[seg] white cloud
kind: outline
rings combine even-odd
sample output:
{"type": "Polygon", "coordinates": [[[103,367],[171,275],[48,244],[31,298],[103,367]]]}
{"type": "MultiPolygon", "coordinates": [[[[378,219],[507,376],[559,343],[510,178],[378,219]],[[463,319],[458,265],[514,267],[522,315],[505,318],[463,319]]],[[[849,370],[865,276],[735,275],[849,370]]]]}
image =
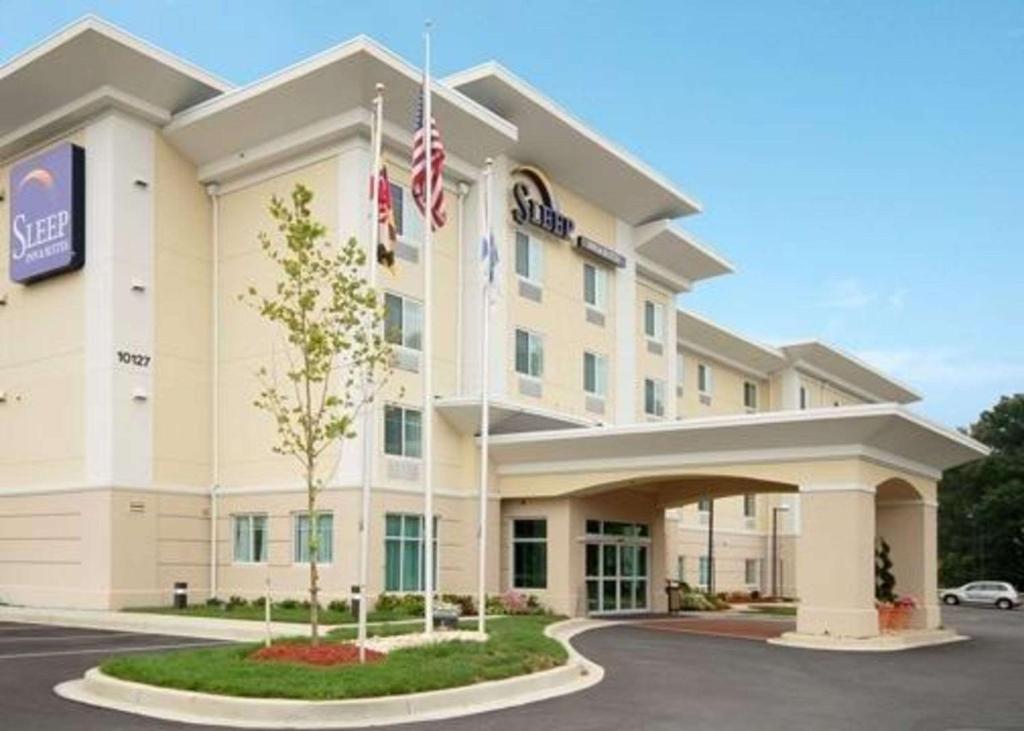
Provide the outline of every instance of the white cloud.
{"type": "Polygon", "coordinates": [[[882,370],[913,385],[958,388],[1018,383],[1018,388],[1024,386],[1024,362],[1010,360],[978,358],[966,350],[949,347],[920,349],[910,348],[890,350],[879,349],[858,351],[858,356],[882,370]]]}
{"type": "Polygon", "coordinates": [[[848,277],[837,279],[827,280],[824,284],[824,290],[820,303],[823,307],[840,310],[863,310],[876,305],[884,307],[894,311],[900,311],[904,308],[908,292],[907,288],[897,288],[889,292],[881,292],[867,286],[856,277],[848,277]]]}

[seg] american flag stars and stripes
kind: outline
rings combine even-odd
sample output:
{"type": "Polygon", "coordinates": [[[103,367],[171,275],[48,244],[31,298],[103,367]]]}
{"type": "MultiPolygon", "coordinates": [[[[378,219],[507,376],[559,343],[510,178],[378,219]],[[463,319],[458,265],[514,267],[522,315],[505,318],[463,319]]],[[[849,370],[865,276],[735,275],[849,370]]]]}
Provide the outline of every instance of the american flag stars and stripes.
{"type": "MultiPolygon", "coordinates": [[[[446,157],[443,143],[435,120],[432,119],[430,141],[431,193],[430,216],[432,228],[436,230],[444,226],[446,217],[442,179],[442,174],[446,157]]],[[[421,213],[426,219],[426,170],[427,166],[423,101],[422,95],[417,110],[415,130],[412,148],[412,195],[421,213]]],[[[423,93],[428,93],[425,87],[423,93]]]]}

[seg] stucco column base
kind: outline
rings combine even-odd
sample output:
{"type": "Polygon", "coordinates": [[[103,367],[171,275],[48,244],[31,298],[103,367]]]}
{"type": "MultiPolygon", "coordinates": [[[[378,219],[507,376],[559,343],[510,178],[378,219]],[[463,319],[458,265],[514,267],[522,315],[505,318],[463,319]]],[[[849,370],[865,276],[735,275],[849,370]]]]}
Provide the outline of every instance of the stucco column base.
{"type": "Polygon", "coordinates": [[[937,604],[931,604],[918,607],[912,614],[908,620],[907,625],[907,629],[938,629],[942,627],[941,610],[941,606],[937,604]]]}
{"type": "Polygon", "coordinates": [[[797,633],[804,635],[816,635],[828,637],[851,638],[866,638],[880,635],[878,613],[874,608],[866,609],[855,609],[799,606],[797,610],[797,633]]]}
{"type": "Polygon", "coordinates": [[[971,638],[947,629],[933,630],[908,630],[860,638],[831,636],[815,634],[803,634],[799,632],[787,632],[780,637],[767,639],[768,643],[779,646],[804,649],[861,652],[882,652],[906,650],[965,641],[971,638]]]}

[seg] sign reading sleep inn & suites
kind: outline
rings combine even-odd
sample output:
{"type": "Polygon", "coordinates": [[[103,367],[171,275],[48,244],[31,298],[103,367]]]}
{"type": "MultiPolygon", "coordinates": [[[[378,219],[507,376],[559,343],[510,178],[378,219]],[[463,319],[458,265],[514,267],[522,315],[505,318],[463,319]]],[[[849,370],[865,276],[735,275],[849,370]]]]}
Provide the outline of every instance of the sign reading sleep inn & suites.
{"type": "Polygon", "coordinates": [[[81,268],[85,260],[85,155],[83,149],[70,143],[64,143],[16,164],[11,169],[9,182],[10,212],[9,268],[12,281],[27,284],[81,268]]]}

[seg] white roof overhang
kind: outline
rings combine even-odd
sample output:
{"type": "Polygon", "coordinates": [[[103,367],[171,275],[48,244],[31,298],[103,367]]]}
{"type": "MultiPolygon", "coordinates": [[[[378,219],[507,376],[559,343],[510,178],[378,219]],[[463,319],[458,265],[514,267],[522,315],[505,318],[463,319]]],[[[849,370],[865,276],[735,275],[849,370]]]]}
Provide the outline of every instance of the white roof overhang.
{"type": "Polygon", "coordinates": [[[862,457],[937,479],[941,471],[988,455],[988,448],[965,435],[932,422],[896,404],[873,404],[836,408],[708,417],[675,421],[496,436],[490,440],[490,454],[502,474],[517,474],[629,468],[662,468],[738,464],[746,462],[794,461],[862,457]]]}
{"type": "MultiPolygon", "coordinates": [[[[272,147],[280,154],[296,154],[312,143],[321,144],[332,137],[339,137],[357,127],[367,132],[377,83],[385,84],[384,114],[389,136],[407,144],[411,139],[422,82],[421,71],[367,37],[362,35],[302,62],[177,115],[164,131],[169,139],[203,170],[227,170],[231,161],[245,161],[265,156],[272,147]]],[[[470,165],[480,168],[486,158],[502,154],[518,138],[515,126],[453,89],[435,81],[433,88],[433,114],[441,131],[448,154],[470,165]]]]}
{"type": "MultiPolygon", "coordinates": [[[[490,399],[488,407],[490,431],[493,435],[539,431],[549,431],[593,426],[595,422],[543,409],[515,403],[501,399],[490,399]]],[[[435,409],[458,431],[464,434],[475,435],[481,432],[482,419],[481,398],[477,397],[449,397],[435,401],[435,409]]]]}
{"type": "Polygon", "coordinates": [[[780,351],[745,338],[690,311],[678,309],[676,313],[677,321],[677,339],[679,344],[698,353],[761,378],[766,378],[786,365],[786,358],[780,351]]]}
{"type": "Polygon", "coordinates": [[[518,162],[539,166],[550,176],[594,204],[632,225],[636,225],[659,219],[670,219],[699,212],[701,206],[661,175],[620,147],[607,140],[528,84],[497,63],[490,62],[445,78],[444,83],[466,94],[517,126],[520,132],[519,141],[509,152],[518,162]]]}
{"type": "Polygon", "coordinates": [[[693,282],[734,272],[734,266],[707,247],[690,234],[675,227],[667,220],[659,220],[637,227],[634,233],[634,248],[638,255],[681,278],[693,282]]]}
{"type": "Polygon", "coordinates": [[[97,18],[89,16],[68,26],[0,67],[0,159],[7,158],[70,128],[91,116],[111,107],[133,112],[157,124],[166,124],[172,114],[230,90],[230,84],[97,18]]]}
{"type": "Polygon", "coordinates": [[[877,369],[843,350],[816,340],[780,346],[782,350],[798,370],[802,370],[813,376],[829,381],[842,388],[874,401],[903,403],[919,401],[922,396],[908,386],[886,375],[877,369]]]}

